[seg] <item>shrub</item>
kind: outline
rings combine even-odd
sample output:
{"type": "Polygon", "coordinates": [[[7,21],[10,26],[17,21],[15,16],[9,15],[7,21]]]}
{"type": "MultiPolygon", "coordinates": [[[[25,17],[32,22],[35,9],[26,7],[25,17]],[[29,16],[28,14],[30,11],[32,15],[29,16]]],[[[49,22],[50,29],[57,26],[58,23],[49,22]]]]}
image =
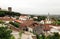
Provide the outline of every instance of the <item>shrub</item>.
{"type": "Polygon", "coordinates": [[[0,27],[0,39],[10,39],[11,38],[11,34],[13,32],[6,27],[0,27]]]}
{"type": "Polygon", "coordinates": [[[8,22],[11,24],[18,28],[19,28],[20,24],[16,22],[8,22]]]}
{"type": "Polygon", "coordinates": [[[36,35],[37,39],[60,39],[60,35],[58,33],[54,33],[54,35],[50,35],[46,37],[46,36],[42,34],[43,35],[36,35]]]}

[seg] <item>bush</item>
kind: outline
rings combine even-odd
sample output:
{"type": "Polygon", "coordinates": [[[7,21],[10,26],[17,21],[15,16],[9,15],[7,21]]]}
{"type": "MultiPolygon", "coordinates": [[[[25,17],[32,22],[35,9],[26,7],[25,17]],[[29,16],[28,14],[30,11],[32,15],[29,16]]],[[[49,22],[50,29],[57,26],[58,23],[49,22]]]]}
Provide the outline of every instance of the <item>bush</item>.
{"type": "Polygon", "coordinates": [[[60,39],[60,35],[58,33],[54,33],[54,35],[50,35],[46,37],[45,35],[36,35],[37,39],[60,39]]]}
{"type": "Polygon", "coordinates": [[[11,34],[13,32],[6,27],[0,27],[0,39],[10,39],[11,38],[11,34]]]}
{"type": "Polygon", "coordinates": [[[19,34],[20,38],[19,36],[19,39],[21,39],[21,38],[23,31],[20,31],[19,34]]]}
{"type": "Polygon", "coordinates": [[[0,23],[3,24],[5,22],[2,20],[0,20],[0,23]]]}
{"type": "Polygon", "coordinates": [[[10,39],[14,39],[16,38],[12,35],[10,39]]]}
{"type": "Polygon", "coordinates": [[[8,22],[11,24],[18,28],[19,28],[20,24],[16,22],[8,22]]]}

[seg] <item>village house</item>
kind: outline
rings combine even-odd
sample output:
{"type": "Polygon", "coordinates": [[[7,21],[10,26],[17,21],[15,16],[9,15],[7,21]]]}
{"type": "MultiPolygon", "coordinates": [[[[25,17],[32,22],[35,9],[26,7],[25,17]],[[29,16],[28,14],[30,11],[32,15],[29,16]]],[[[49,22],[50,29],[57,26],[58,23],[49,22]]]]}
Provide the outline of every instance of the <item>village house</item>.
{"type": "Polygon", "coordinates": [[[43,33],[43,26],[36,22],[31,20],[28,20],[19,25],[22,26],[22,30],[27,30],[25,31],[33,32],[39,34],[43,33]]]}
{"type": "Polygon", "coordinates": [[[36,16],[32,17],[35,19],[38,19],[38,17],[36,16]]]}
{"type": "Polygon", "coordinates": [[[49,29],[51,30],[49,31],[53,33],[56,32],[60,34],[60,26],[55,26],[51,25],[53,26],[49,26],[53,28],[49,29]]]}
{"type": "Polygon", "coordinates": [[[51,27],[50,26],[52,25],[48,24],[44,24],[43,26],[44,26],[43,30],[45,31],[43,32],[47,32],[50,31],[51,27]]]}
{"type": "Polygon", "coordinates": [[[52,35],[54,33],[59,33],[60,35],[60,26],[58,26],[50,24],[44,24],[43,26],[45,27],[43,29],[45,34],[48,35],[52,35]]]}
{"type": "Polygon", "coordinates": [[[19,25],[20,30],[22,30],[30,32],[36,32],[37,34],[41,34],[43,30],[43,26],[38,23],[37,21],[29,20],[16,20],[14,21],[20,23],[20,27],[19,25]]]}
{"type": "Polygon", "coordinates": [[[3,16],[5,17],[0,17],[0,20],[2,20],[6,23],[10,23],[8,22],[11,21],[15,20],[7,16],[3,16]]]}
{"type": "Polygon", "coordinates": [[[43,27],[45,26],[41,25],[37,25],[37,26],[33,28],[33,32],[39,35],[42,34],[43,34],[44,30],[43,32],[43,27]]]}
{"type": "Polygon", "coordinates": [[[51,24],[55,21],[54,20],[50,18],[50,14],[48,12],[48,15],[46,19],[44,20],[42,20],[38,23],[43,24],[51,24]]]}
{"type": "Polygon", "coordinates": [[[26,15],[22,15],[18,18],[21,20],[27,20],[31,17],[26,15]]]}

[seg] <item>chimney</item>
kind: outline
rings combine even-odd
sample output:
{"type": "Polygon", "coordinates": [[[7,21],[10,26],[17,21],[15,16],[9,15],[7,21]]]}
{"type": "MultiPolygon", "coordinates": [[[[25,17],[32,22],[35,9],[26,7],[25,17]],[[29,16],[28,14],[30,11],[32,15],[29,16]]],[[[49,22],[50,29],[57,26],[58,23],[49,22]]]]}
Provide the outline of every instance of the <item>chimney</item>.
{"type": "Polygon", "coordinates": [[[12,7],[8,7],[8,11],[12,12],[10,11],[12,11],[12,7]]]}

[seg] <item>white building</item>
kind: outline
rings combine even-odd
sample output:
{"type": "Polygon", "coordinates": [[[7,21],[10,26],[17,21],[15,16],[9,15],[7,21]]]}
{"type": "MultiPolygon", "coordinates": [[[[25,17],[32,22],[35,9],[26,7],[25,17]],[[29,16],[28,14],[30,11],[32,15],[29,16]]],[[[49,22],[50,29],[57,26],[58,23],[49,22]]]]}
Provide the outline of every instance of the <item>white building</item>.
{"type": "Polygon", "coordinates": [[[59,33],[60,35],[60,26],[51,26],[52,28],[51,27],[50,32],[54,33],[55,32],[59,33]]]}
{"type": "Polygon", "coordinates": [[[42,24],[46,23],[44,24],[51,24],[53,22],[50,18],[49,12],[48,15],[46,19],[45,20],[41,20],[40,23],[42,24]]]}
{"type": "Polygon", "coordinates": [[[28,27],[28,31],[31,32],[33,32],[33,29],[30,27],[28,27]]]}
{"type": "Polygon", "coordinates": [[[41,19],[40,24],[44,24],[44,20],[42,20],[41,19]]]}
{"type": "Polygon", "coordinates": [[[19,19],[21,20],[25,20],[29,19],[29,16],[20,16],[19,19]]]}
{"type": "Polygon", "coordinates": [[[36,16],[32,18],[38,19],[38,17],[36,16]]]}

